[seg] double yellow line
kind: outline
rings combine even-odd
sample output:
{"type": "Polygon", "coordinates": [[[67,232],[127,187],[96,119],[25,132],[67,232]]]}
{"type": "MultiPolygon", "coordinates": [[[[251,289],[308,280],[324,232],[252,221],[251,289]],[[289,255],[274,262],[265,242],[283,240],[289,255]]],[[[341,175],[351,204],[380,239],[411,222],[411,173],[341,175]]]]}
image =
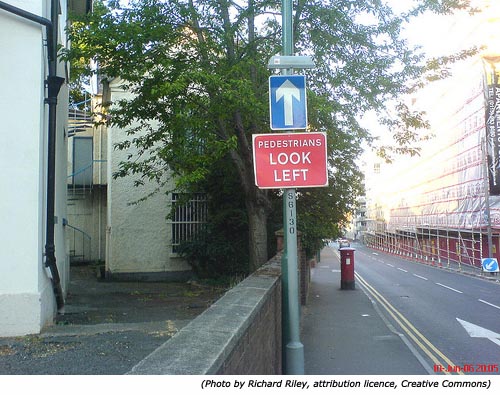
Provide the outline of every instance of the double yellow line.
{"type": "Polygon", "coordinates": [[[434,362],[435,366],[444,367],[440,371],[445,374],[450,374],[454,373],[463,375],[464,373],[460,371],[449,371],[448,367],[453,367],[457,366],[438,349],[421,333],[393,306],[377,291],[369,284],[356,272],[355,276],[358,282],[360,282],[363,288],[378,302],[408,336],[420,349],[426,355],[434,362]]]}

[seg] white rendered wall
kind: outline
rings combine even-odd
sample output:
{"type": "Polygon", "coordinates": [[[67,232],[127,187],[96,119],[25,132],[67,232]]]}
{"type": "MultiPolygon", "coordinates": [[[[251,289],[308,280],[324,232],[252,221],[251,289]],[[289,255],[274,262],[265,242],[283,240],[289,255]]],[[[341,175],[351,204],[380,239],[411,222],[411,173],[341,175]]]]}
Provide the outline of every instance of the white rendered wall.
{"type": "MultiPolygon", "coordinates": [[[[108,202],[106,271],[112,275],[130,273],[144,274],[149,273],[161,274],[190,271],[191,267],[178,257],[171,253],[171,227],[166,218],[170,205],[169,198],[162,190],[139,204],[130,204],[151,193],[159,186],[153,182],[137,187],[133,186],[134,177],[129,177],[113,179],[112,174],[118,170],[119,163],[127,159],[128,152],[113,149],[113,145],[129,137],[123,130],[111,128],[108,131],[108,202]]],[[[111,86],[111,101],[127,98],[128,93],[124,93],[119,87],[119,82],[114,80],[115,84],[111,86]]]]}
{"type": "MultiPolygon", "coordinates": [[[[15,336],[38,332],[53,320],[55,313],[55,302],[50,280],[43,266],[43,257],[45,226],[45,208],[47,107],[44,103],[44,83],[47,66],[46,51],[42,42],[45,37],[45,28],[0,9],[0,52],[2,56],[0,64],[0,133],[2,140],[0,147],[0,292],[0,336],[15,336]]],[[[59,187],[56,202],[58,222],[56,229],[56,255],[61,271],[63,285],[67,282],[66,253],[62,220],[65,210],[65,189],[59,187]]],[[[38,15],[46,17],[46,2],[38,0],[10,0],[9,4],[38,15]]],[[[66,114],[67,98],[63,90],[60,99],[58,134],[62,137],[63,125],[66,114]]],[[[58,155],[57,176],[60,181],[61,171],[66,172],[60,161],[66,162],[64,145],[61,141],[58,145],[58,155]]],[[[64,11],[66,2],[61,2],[64,11]]]]}

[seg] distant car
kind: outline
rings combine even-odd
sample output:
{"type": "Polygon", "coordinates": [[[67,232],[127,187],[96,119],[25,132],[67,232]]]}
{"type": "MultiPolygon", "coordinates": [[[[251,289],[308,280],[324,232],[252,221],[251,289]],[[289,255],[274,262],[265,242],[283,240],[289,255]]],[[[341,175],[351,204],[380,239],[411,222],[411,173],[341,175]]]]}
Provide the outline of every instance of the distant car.
{"type": "Polygon", "coordinates": [[[350,243],[349,241],[345,239],[341,239],[340,241],[339,239],[339,249],[341,248],[350,247],[350,243]]]}

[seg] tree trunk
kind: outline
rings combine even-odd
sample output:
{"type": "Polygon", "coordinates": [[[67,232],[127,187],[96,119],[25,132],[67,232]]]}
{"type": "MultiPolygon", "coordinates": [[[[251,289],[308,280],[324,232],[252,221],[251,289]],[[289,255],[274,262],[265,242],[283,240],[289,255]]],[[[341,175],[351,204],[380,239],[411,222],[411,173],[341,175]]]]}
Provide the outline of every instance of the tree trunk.
{"type": "Polygon", "coordinates": [[[267,220],[271,207],[271,203],[266,190],[262,190],[256,187],[254,181],[253,158],[251,145],[248,141],[240,112],[236,111],[233,119],[236,126],[235,130],[238,141],[238,150],[231,150],[230,154],[237,169],[240,177],[241,185],[245,194],[245,203],[247,211],[249,228],[249,271],[253,272],[268,260],[267,241],[267,220]]]}
{"type": "Polygon", "coordinates": [[[249,228],[249,258],[250,256],[249,269],[251,274],[268,260],[267,241],[267,218],[268,216],[266,207],[260,205],[251,199],[247,199],[247,208],[249,228]]]}
{"type": "Polygon", "coordinates": [[[254,184],[253,168],[251,160],[242,158],[237,152],[233,150],[231,156],[239,172],[241,185],[245,193],[245,202],[248,219],[248,223],[249,241],[248,245],[249,251],[249,270],[251,274],[253,272],[268,260],[267,241],[267,219],[271,208],[271,204],[265,190],[259,190],[254,184]]]}

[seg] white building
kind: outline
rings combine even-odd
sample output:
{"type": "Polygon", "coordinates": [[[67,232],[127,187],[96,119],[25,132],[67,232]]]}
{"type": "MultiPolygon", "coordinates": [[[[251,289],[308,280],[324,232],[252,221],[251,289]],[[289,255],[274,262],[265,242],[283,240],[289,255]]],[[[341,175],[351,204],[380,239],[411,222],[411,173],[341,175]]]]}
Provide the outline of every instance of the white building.
{"type": "Polygon", "coordinates": [[[474,16],[464,13],[458,13],[451,22],[448,36],[441,37],[445,46],[441,55],[474,45],[487,47],[483,52],[452,67],[452,77],[431,84],[412,99],[413,108],[426,111],[434,137],[422,145],[421,156],[410,158],[400,158],[392,165],[372,162],[379,166],[367,175],[367,195],[369,222],[368,233],[365,238],[369,244],[393,252],[416,255],[424,259],[441,262],[453,261],[477,267],[481,267],[481,259],[489,256],[498,258],[500,249],[500,200],[499,145],[497,136],[500,132],[498,108],[500,101],[500,86],[498,81],[500,74],[500,50],[499,46],[500,8],[498,2],[477,0],[476,5],[484,11],[474,16]]]}
{"type": "MultiPolygon", "coordinates": [[[[168,184],[159,191],[153,193],[159,185],[155,182],[146,182],[139,188],[133,186],[133,177],[113,179],[112,174],[116,172],[120,163],[127,160],[127,156],[133,149],[126,151],[115,150],[113,145],[129,138],[124,131],[111,127],[108,131],[108,167],[107,222],[106,257],[106,277],[111,278],[141,278],[158,280],[183,278],[191,273],[191,267],[180,258],[175,251],[175,243],[174,228],[177,226],[167,219],[172,201],[172,195],[166,195],[165,190],[172,189],[172,185],[168,184]],[[152,193],[150,197],[138,204],[131,204],[152,193]]],[[[121,86],[123,82],[116,78],[104,87],[109,90],[109,98],[112,103],[130,97],[130,93],[123,90],[121,86]]],[[[185,217],[178,220],[185,220],[184,227],[189,227],[188,221],[195,225],[196,219],[185,217]]],[[[191,209],[199,212],[198,208],[203,209],[193,202],[191,209]]],[[[202,219],[199,215],[197,219],[202,219]]]]}
{"type": "MultiPolygon", "coordinates": [[[[46,44],[52,45],[50,30],[45,27],[55,20],[53,32],[58,44],[66,46],[65,27],[67,20],[67,0],[9,0],[0,4],[0,51],[2,58],[0,65],[0,112],[3,141],[0,147],[1,174],[0,217],[0,336],[15,336],[40,332],[43,327],[52,323],[58,308],[62,308],[68,281],[69,260],[65,240],[67,143],[66,132],[68,93],[64,82],[57,96],[56,119],[55,131],[54,194],[54,230],[55,262],[45,255],[48,231],[47,212],[51,195],[48,191],[48,168],[49,158],[48,141],[50,110],[45,98],[56,96],[48,92],[45,81],[50,77],[59,77],[61,82],[65,81],[69,71],[63,65],[53,61],[51,69],[49,55],[51,51],[46,44]],[[50,14],[53,5],[60,6],[58,16],[50,14]],[[48,262],[57,264],[50,270],[45,267],[48,262]],[[59,287],[56,280],[58,274],[60,278],[59,287]]],[[[72,0],[71,5],[83,11],[91,2],[72,0]]]]}
{"type": "MultiPolygon", "coordinates": [[[[114,178],[113,174],[119,170],[120,162],[127,160],[128,155],[135,152],[133,147],[125,151],[114,149],[115,145],[130,138],[124,130],[103,126],[92,126],[83,113],[79,113],[80,120],[72,121],[70,109],[70,123],[72,132],[69,139],[68,186],[68,240],[72,261],[82,260],[95,262],[100,261],[106,279],[115,280],[125,279],[158,281],[188,279],[192,274],[191,267],[175,252],[179,242],[189,238],[206,220],[206,202],[203,196],[178,209],[173,219],[167,219],[173,200],[177,199],[178,195],[164,193],[174,186],[169,182],[156,192],[158,185],[155,181],[144,181],[144,185],[135,186],[133,176],[114,178]]],[[[131,94],[121,88],[123,81],[115,79],[109,82],[105,81],[98,93],[93,95],[91,102],[95,113],[99,113],[101,100],[113,102],[130,98],[131,94]]]]}

